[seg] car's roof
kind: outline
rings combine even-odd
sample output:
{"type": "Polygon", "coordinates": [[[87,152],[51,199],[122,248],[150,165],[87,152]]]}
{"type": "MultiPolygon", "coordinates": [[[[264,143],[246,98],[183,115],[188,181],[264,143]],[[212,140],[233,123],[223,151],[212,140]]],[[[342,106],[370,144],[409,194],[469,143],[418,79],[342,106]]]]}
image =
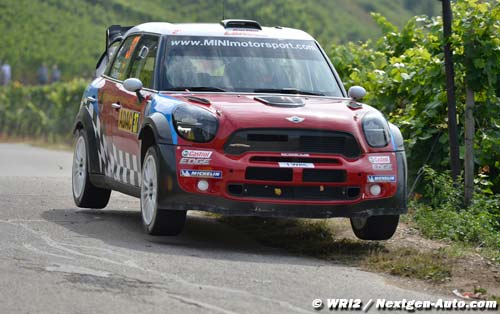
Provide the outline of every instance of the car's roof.
{"type": "Polygon", "coordinates": [[[148,23],[140,24],[135,26],[128,31],[126,35],[133,33],[142,32],[155,33],[163,35],[197,36],[205,36],[222,37],[226,36],[235,37],[258,37],[265,38],[288,39],[311,40],[315,39],[304,31],[290,28],[280,27],[262,27],[262,29],[242,28],[225,28],[223,25],[214,23],[210,24],[198,23],[182,23],[176,24],[161,22],[150,22],[148,23]]]}

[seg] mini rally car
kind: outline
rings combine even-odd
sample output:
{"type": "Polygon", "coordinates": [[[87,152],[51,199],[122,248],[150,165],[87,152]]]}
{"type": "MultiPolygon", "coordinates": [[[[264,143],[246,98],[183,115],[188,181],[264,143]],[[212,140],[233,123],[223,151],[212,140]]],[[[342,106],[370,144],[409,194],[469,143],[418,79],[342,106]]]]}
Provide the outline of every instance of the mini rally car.
{"type": "Polygon", "coordinates": [[[255,21],[225,20],[218,24],[186,24],[148,23],[130,27],[112,26],[107,30],[106,50],[97,64],[97,77],[85,90],[74,128],[76,138],[72,176],[72,188],[76,206],[88,208],[105,208],[112,189],[140,198],[142,220],[148,234],[175,235],[182,231],[188,210],[208,211],[228,215],[323,218],[332,217],[349,217],[356,237],[368,240],[389,239],[396,230],[400,214],[406,213],[406,160],[402,137],[398,128],[388,122],[379,111],[358,101],[366,94],[362,87],[351,87],[347,93],[328,57],[315,40],[303,31],[279,27],[263,27],[255,21]]]}

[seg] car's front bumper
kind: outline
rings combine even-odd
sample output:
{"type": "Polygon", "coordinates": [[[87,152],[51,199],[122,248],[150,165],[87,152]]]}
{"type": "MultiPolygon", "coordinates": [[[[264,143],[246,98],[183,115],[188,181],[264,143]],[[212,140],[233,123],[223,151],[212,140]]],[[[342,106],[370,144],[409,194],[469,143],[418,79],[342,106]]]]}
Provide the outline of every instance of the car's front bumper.
{"type": "MultiPolygon", "coordinates": [[[[304,182],[302,174],[303,168],[293,168],[292,181],[249,180],[245,169],[250,166],[280,168],[277,162],[256,163],[252,161],[252,156],[282,157],[287,154],[252,154],[236,157],[213,151],[199,157],[187,157],[191,151],[201,151],[192,148],[172,145],[160,145],[162,163],[160,167],[160,184],[159,207],[167,209],[208,211],[226,215],[317,218],[334,217],[353,217],[379,215],[396,215],[406,213],[406,159],[404,151],[370,155],[365,155],[355,160],[348,160],[338,156],[334,156],[340,163],[331,165],[315,164],[315,169],[345,169],[345,179],[341,182],[304,182]],[[382,192],[378,197],[369,194],[369,175],[395,177],[389,182],[377,182],[382,188],[382,192]],[[391,170],[374,170],[373,163],[368,160],[369,156],[390,156],[391,170]],[[201,180],[207,181],[209,188],[205,191],[201,191],[196,184],[201,180]],[[258,186],[257,194],[243,192],[250,186],[258,186]],[[231,193],[229,186],[242,186],[241,193],[231,193]],[[204,165],[192,165],[203,159],[204,165]],[[359,187],[359,194],[351,192],[359,187]],[[335,195],[328,196],[333,190],[335,195]],[[311,196],[306,192],[311,191],[311,196]]],[[[330,156],[308,155],[312,158],[332,157],[330,156]]]]}

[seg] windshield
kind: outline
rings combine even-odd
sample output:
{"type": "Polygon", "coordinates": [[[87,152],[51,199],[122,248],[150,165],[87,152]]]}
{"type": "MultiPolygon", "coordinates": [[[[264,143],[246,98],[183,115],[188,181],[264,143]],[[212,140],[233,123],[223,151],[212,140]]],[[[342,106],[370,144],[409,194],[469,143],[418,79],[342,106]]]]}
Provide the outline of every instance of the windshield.
{"type": "Polygon", "coordinates": [[[314,41],[308,40],[284,40],[260,38],[210,37],[169,36],[165,48],[160,84],[161,90],[185,90],[247,92],[268,92],[302,94],[336,96],[342,96],[339,86],[328,64],[314,41]]]}

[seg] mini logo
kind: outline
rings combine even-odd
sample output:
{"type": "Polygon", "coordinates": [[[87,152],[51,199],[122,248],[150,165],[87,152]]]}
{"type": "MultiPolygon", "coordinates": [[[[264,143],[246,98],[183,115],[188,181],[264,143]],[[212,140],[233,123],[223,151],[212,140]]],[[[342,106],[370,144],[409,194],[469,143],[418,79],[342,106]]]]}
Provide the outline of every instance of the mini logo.
{"type": "Polygon", "coordinates": [[[287,117],[286,119],[291,122],[296,123],[300,123],[304,121],[305,119],[306,118],[302,118],[297,116],[293,116],[291,117],[287,117]]]}

